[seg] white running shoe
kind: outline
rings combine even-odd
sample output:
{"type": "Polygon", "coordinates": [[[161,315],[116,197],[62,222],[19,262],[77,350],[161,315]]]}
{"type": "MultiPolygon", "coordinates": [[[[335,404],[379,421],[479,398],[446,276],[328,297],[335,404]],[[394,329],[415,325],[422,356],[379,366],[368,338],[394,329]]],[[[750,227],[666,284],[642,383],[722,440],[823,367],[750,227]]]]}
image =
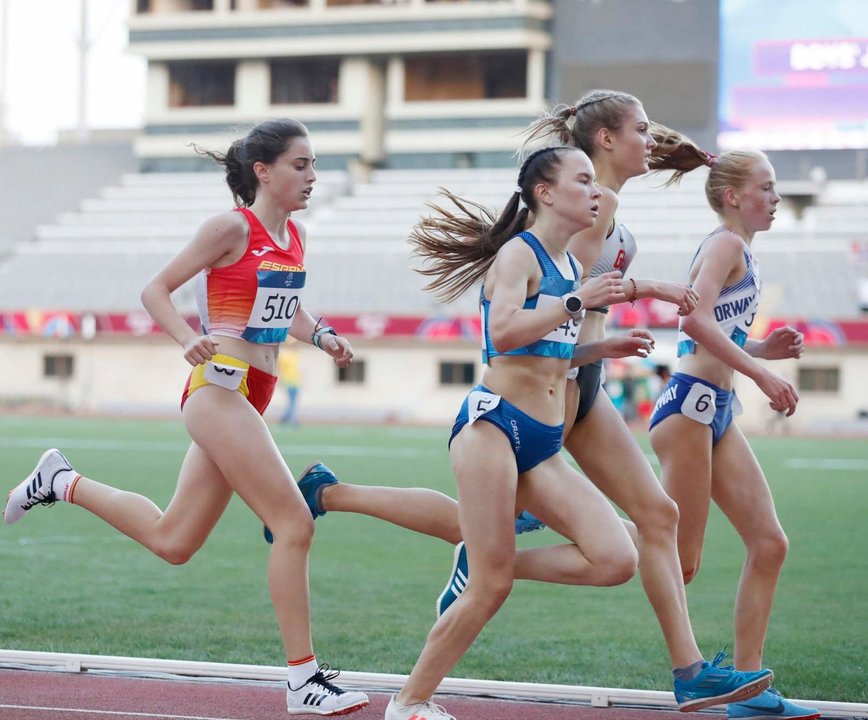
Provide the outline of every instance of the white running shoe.
{"type": "Polygon", "coordinates": [[[456,720],[456,718],[446,712],[445,708],[430,701],[420,703],[408,706],[403,706],[396,701],[396,696],[392,695],[385,712],[385,720],[456,720]]]}
{"type": "Polygon", "coordinates": [[[339,675],[339,670],[330,670],[329,665],[323,662],[318,668],[314,675],[309,678],[305,684],[295,691],[287,684],[287,710],[290,715],[300,715],[307,714],[325,716],[337,716],[349,714],[366,707],[369,703],[369,699],[364,693],[346,691],[329,682],[339,675]]]}
{"type": "Polygon", "coordinates": [[[13,488],[9,494],[4,513],[4,519],[7,524],[12,524],[16,522],[29,510],[33,507],[40,504],[50,505],[62,498],[57,498],[53,490],[53,482],[58,473],[65,471],[72,471],[71,465],[60,451],[56,449],[49,449],[42,456],[28,478],[13,488]]]}

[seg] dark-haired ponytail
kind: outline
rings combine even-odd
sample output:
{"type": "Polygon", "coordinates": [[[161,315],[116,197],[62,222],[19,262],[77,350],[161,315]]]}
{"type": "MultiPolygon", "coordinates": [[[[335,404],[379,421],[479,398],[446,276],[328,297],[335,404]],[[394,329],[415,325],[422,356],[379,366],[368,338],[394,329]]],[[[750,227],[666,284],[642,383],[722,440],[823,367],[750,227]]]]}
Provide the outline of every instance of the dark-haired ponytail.
{"type": "Polygon", "coordinates": [[[251,206],[255,200],[259,184],[253,169],[254,163],[261,162],[267,165],[273,164],[279,155],[286,151],[293,138],[308,136],[308,131],[302,123],[291,119],[277,119],[263,122],[250,129],[246,136],[233,142],[225,154],[205,149],[193,144],[193,149],[199,154],[210,158],[224,167],[226,182],[232,193],[237,206],[251,206]]]}
{"type": "Polygon", "coordinates": [[[432,203],[428,206],[438,215],[422,218],[411,231],[409,241],[414,248],[413,255],[428,263],[415,270],[432,280],[424,287],[444,302],[452,302],[485,276],[501,247],[514,236],[525,229],[529,212],[537,208],[532,188],[539,182],[554,183],[560,162],[559,151],[569,149],[552,147],[536,151],[525,160],[519,172],[518,184],[501,214],[496,218],[491,210],[475,202],[463,199],[441,187],[441,192],[460,212],[455,213],[432,203]]]}

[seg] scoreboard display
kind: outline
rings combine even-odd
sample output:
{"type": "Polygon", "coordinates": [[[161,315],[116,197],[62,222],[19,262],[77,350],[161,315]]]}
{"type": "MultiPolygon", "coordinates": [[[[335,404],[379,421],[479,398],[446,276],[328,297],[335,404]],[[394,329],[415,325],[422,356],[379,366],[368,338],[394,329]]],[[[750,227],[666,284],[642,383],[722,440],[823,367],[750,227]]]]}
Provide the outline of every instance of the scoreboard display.
{"type": "Polygon", "coordinates": [[[721,0],[720,47],[719,126],[718,143],[721,149],[749,148],[771,150],[868,148],[868,1],[854,0],[721,0]]]}

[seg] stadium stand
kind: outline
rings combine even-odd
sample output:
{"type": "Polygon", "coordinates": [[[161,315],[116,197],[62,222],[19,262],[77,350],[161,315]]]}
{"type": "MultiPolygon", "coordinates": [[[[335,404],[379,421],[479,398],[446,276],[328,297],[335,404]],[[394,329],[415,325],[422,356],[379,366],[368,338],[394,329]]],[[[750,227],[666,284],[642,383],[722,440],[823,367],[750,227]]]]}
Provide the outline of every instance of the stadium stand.
{"type": "MultiPolygon", "coordinates": [[[[32,239],[16,243],[0,267],[0,307],[125,311],[139,308],[139,292],[145,281],[189,239],[201,220],[232,205],[220,173],[126,173],[117,184],[104,187],[98,195],[81,201],[78,211],[58,213],[55,223],[37,226],[32,239]]],[[[326,313],[388,312],[394,314],[445,314],[445,309],[421,289],[426,280],[409,269],[413,264],[405,238],[442,186],[498,212],[514,188],[514,169],[377,170],[365,181],[354,182],[346,171],[321,172],[310,209],[298,215],[309,230],[308,267],[318,280],[309,287],[308,305],[326,313]]],[[[813,204],[803,209],[786,200],[787,184],[780,184],[784,196],[772,231],[756,240],[766,292],[765,312],[788,316],[847,317],[858,315],[858,287],[864,271],[853,257],[853,243],[864,242],[868,208],[868,184],[838,181],[825,184],[813,204]]],[[[679,185],[661,190],[665,175],[632,180],[622,191],[619,215],[636,235],[641,249],[631,275],[682,281],[698,242],[717,222],[703,195],[704,171],[688,174],[679,185]]],[[[447,313],[475,313],[476,293],[467,293],[447,313]]],[[[181,310],[194,312],[193,287],[186,286],[176,293],[181,310]]]]}

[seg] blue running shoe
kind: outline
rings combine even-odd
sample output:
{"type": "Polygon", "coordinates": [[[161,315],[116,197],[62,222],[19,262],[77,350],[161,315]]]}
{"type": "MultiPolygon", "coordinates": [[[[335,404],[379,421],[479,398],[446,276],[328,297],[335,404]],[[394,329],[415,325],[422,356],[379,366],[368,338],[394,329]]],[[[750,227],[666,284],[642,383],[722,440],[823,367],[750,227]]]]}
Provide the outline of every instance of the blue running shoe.
{"type": "Polygon", "coordinates": [[[694,678],[687,680],[676,678],[674,682],[674,691],[679,711],[684,712],[698,711],[712,706],[730,703],[737,703],[756,696],[769,688],[773,679],[773,672],[769,669],[752,672],[743,672],[736,670],[731,666],[721,667],[720,663],[726,658],[725,652],[719,652],[711,663],[704,662],[701,670],[694,678]]]}
{"type": "MultiPolygon", "coordinates": [[[[325,486],[338,483],[339,481],[332,471],[324,464],[318,461],[308,466],[299,477],[297,483],[314,519],[327,513],[321,505],[322,490],[325,486]]],[[[263,534],[265,541],[269,544],[273,543],[273,534],[267,526],[263,526],[263,534]]]]}
{"type": "Polygon", "coordinates": [[[515,534],[517,535],[525,533],[544,529],[546,525],[528,511],[524,510],[515,518],[515,534]]]}
{"type": "Polygon", "coordinates": [[[320,462],[314,462],[301,473],[298,480],[298,485],[314,519],[327,514],[322,505],[321,498],[324,486],[335,484],[339,481],[333,472],[324,464],[320,462]]]}
{"type": "Polygon", "coordinates": [[[464,542],[460,542],[455,548],[453,560],[453,568],[448,583],[436,601],[435,608],[436,617],[439,618],[463,592],[467,583],[469,572],[466,548],[464,542]]]}
{"type": "Polygon", "coordinates": [[[748,719],[753,720],[815,720],[821,717],[820,712],[816,709],[798,705],[783,698],[775,688],[770,688],[758,696],[742,702],[732,703],[727,706],[727,718],[734,720],[748,719]]]}

